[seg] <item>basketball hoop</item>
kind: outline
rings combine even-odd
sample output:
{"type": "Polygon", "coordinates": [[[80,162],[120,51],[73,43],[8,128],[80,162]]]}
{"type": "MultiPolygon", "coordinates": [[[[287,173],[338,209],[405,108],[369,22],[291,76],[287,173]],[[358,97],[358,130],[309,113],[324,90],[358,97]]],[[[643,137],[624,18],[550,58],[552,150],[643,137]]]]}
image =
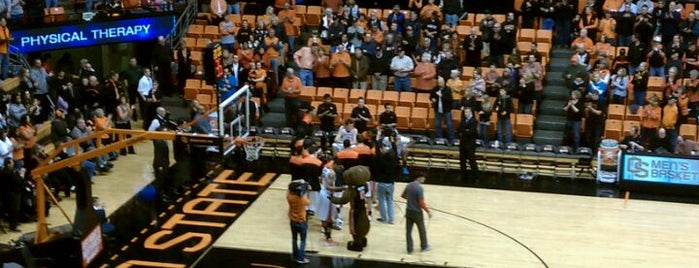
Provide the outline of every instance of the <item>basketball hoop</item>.
{"type": "Polygon", "coordinates": [[[251,162],[259,159],[259,153],[262,147],[264,146],[265,142],[263,137],[257,136],[248,136],[243,138],[243,144],[246,154],[246,160],[251,162]]]}

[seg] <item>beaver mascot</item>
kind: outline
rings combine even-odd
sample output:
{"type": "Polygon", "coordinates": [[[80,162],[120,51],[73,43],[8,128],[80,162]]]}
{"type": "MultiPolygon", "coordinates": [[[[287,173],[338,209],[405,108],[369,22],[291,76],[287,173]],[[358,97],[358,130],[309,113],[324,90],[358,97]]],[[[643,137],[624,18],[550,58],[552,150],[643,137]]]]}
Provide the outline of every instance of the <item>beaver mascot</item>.
{"type": "Polygon", "coordinates": [[[348,188],[343,193],[341,197],[331,197],[331,202],[335,204],[343,204],[350,203],[349,221],[350,231],[353,237],[353,241],[349,241],[347,245],[348,250],[357,251],[362,251],[367,245],[366,235],[368,234],[370,228],[370,224],[366,208],[365,195],[368,189],[366,183],[370,180],[371,174],[369,168],[362,166],[355,166],[344,171],[342,175],[344,181],[348,188]]]}

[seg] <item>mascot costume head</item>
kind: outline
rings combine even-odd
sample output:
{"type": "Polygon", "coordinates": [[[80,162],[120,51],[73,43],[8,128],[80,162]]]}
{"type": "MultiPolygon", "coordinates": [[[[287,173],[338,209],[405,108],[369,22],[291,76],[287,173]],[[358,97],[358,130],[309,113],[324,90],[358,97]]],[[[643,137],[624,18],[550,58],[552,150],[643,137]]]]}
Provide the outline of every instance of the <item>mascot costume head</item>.
{"type": "Polygon", "coordinates": [[[353,237],[353,241],[349,241],[347,245],[348,250],[357,251],[362,251],[367,245],[366,235],[369,233],[370,225],[366,209],[365,194],[368,189],[366,183],[370,180],[371,174],[369,170],[366,166],[355,166],[344,171],[342,176],[344,181],[348,187],[343,193],[342,197],[331,197],[332,203],[339,204],[343,204],[350,203],[350,210],[349,214],[350,220],[350,231],[353,237]]]}

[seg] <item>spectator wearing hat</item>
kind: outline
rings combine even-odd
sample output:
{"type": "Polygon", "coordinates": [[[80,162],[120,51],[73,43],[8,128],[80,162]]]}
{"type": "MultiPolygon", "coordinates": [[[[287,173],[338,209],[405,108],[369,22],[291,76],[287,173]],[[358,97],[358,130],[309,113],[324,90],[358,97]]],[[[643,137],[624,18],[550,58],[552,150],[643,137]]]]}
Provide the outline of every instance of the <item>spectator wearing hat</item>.
{"type": "Polygon", "coordinates": [[[646,56],[648,61],[650,76],[654,76],[665,77],[665,63],[667,59],[666,55],[663,49],[661,37],[657,36],[653,38],[652,49],[648,52],[646,56]]]}
{"type": "Polygon", "coordinates": [[[648,144],[653,141],[657,133],[657,129],[661,126],[661,119],[662,109],[659,105],[659,100],[657,96],[653,96],[649,101],[649,103],[643,107],[643,110],[641,114],[641,135],[643,138],[644,144],[648,144]]]}

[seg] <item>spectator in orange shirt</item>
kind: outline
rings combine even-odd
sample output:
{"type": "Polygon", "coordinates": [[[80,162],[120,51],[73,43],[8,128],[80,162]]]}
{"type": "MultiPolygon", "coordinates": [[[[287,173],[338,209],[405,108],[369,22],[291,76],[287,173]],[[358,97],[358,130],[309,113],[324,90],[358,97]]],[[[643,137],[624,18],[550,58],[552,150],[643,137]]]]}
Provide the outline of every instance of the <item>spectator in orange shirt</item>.
{"type": "Polygon", "coordinates": [[[431,54],[427,53],[424,53],[421,58],[421,62],[416,65],[414,72],[415,77],[417,78],[415,88],[418,92],[419,91],[425,92],[430,91],[435,88],[436,84],[436,65],[431,62],[432,58],[431,54]]]}
{"type": "Polygon", "coordinates": [[[276,10],[280,10],[285,8],[286,5],[288,5],[292,7],[293,8],[296,4],[296,0],[274,0],[274,7],[276,10]]]}
{"type": "Polygon", "coordinates": [[[296,76],[292,68],[288,68],[286,71],[286,75],[282,81],[280,88],[284,94],[285,100],[285,109],[286,119],[287,125],[293,127],[297,125],[293,122],[298,122],[302,119],[301,106],[301,100],[299,99],[299,95],[301,91],[302,84],[300,78],[296,76]]]}
{"type": "Polygon", "coordinates": [[[275,81],[279,81],[278,69],[280,65],[283,65],[283,61],[282,61],[284,57],[283,44],[276,35],[276,31],[272,28],[268,30],[268,34],[265,38],[265,42],[266,52],[269,58],[269,65],[271,69],[275,74],[275,81]]]}
{"type": "Polygon", "coordinates": [[[315,78],[317,82],[317,86],[322,87],[327,87],[331,86],[331,82],[330,61],[330,56],[328,52],[325,48],[319,47],[317,51],[316,59],[316,63],[314,66],[314,72],[315,78]]]}
{"type": "Polygon", "coordinates": [[[7,22],[5,18],[0,18],[0,79],[4,80],[8,78],[9,62],[9,56],[8,51],[9,43],[14,39],[11,35],[10,31],[7,26],[7,22]]]}
{"type": "Polygon", "coordinates": [[[311,203],[308,194],[311,186],[303,180],[294,180],[289,185],[289,189],[287,193],[287,200],[289,207],[288,215],[290,222],[290,226],[292,233],[292,243],[293,241],[292,253],[295,261],[300,264],[306,264],[310,262],[305,255],[305,247],[308,228],[307,209],[311,203]]]}
{"type": "Polygon", "coordinates": [[[330,60],[330,68],[334,81],[335,86],[341,88],[351,88],[352,84],[351,69],[351,58],[350,54],[346,51],[344,45],[339,44],[337,53],[333,54],[330,60]]]}
{"type": "Polygon", "coordinates": [[[661,116],[662,110],[659,104],[659,100],[657,96],[653,96],[649,101],[649,103],[643,108],[641,125],[642,125],[641,133],[644,144],[648,144],[650,141],[654,140],[657,130],[660,126],[661,122],[661,116]]]}
{"type": "Polygon", "coordinates": [[[576,47],[577,49],[578,45],[583,45],[585,49],[588,53],[592,53],[593,52],[594,44],[592,40],[587,35],[587,29],[584,29],[580,30],[580,35],[576,38],[575,38],[571,44],[571,48],[575,49],[576,47]]]}

